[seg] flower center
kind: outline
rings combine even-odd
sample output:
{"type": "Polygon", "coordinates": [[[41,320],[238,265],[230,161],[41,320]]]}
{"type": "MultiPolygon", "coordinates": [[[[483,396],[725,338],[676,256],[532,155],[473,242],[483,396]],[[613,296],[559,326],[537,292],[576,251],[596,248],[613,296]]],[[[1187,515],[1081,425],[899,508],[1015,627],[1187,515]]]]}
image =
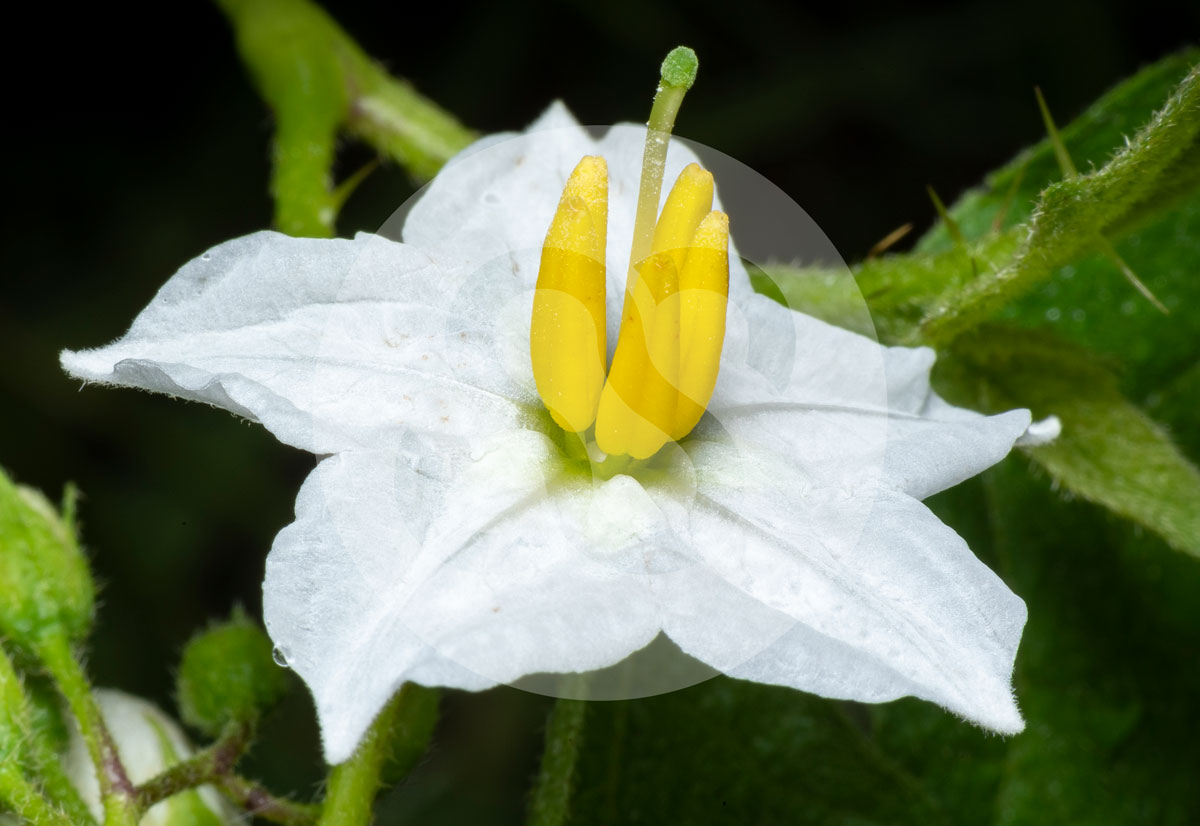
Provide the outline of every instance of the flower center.
{"type": "MultiPolygon", "coordinates": [[[[647,227],[635,226],[635,249],[627,281],[619,335],[611,367],[606,368],[605,299],[605,253],[607,222],[607,168],[603,157],[583,157],[568,180],[544,244],[534,300],[531,329],[531,357],[538,393],[556,423],[567,431],[584,435],[592,426],[597,447],[608,455],[647,459],[669,442],[684,438],[699,422],[714,390],[724,338],[728,283],[728,217],[712,208],[713,176],[693,162],[679,175],[656,222],[651,210],[647,227]],[[637,256],[638,237],[651,236],[648,254],[637,256]]],[[[657,203],[662,167],[660,157],[652,195],[657,203]]],[[[646,194],[648,176],[643,173],[642,194],[646,194]]],[[[647,223],[639,203],[639,224],[647,223]]]]}

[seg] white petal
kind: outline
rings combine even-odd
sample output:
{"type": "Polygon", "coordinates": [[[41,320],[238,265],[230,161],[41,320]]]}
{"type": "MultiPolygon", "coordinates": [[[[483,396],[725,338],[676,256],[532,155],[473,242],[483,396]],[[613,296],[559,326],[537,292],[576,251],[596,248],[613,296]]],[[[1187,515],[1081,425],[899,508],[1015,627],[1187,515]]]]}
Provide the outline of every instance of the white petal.
{"type": "Polygon", "coordinates": [[[346,759],[378,710],[403,681],[478,689],[533,673],[586,671],[614,664],[651,641],[661,626],[659,612],[646,585],[647,576],[620,564],[623,554],[638,553],[665,531],[662,520],[634,481],[620,476],[594,494],[589,480],[558,480],[557,450],[538,433],[518,432],[495,440],[473,456],[446,443],[426,451],[424,460],[412,466],[391,452],[346,452],[322,461],[303,486],[297,501],[297,521],[279,534],[268,559],[264,593],[265,625],[288,663],[303,677],[315,696],[327,758],[332,764],[346,759]]]}
{"type": "MultiPolygon", "coordinates": [[[[423,249],[448,249],[477,268],[499,259],[518,261],[531,258],[535,263],[564,187],[572,170],[585,155],[603,155],[609,164],[609,192],[607,239],[609,345],[615,347],[630,252],[646,131],[644,126],[617,123],[596,140],[579,125],[562,103],[555,103],[526,132],[492,135],[472,145],[450,161],[422,193],[404,220],[402,239],[423,249]]],[[[700,158],[684,143],[673,139],[669,146],[660,201],[660,207],[681,170],[700,158]]],[[[731,257],[731,281],[737,291],[749,291],[749,278],[734,248],[731,257]]],[[[520,268],[530,288],[535,284],[537,265],[520,268]]],[[[721,209],[719,193],[714,198],[714,209],[721,209]]]]}
{"type": "Polygon", "coordinates": [[[793,311],[763,296],[740,296],[731,308],[729,330],[716,391],[708,410],[717,424],[738,441],[793,457],[797,468],[815,484],[834,485],[877,478],[887,485],[921,499],[965,480],[1003,459],[1030,425],[1029,411],[1015,410],[991,417],[950,405],[932,391],[929,378],[935,355],[929,348],[882,347],[872,340],[793,311]]]}
{"type": "Polygon", "coordinates": [[[262,232],[222,244],[190,262],[171,278],[120,341],[101,349],[62,353],[62,365],[72,375],[90,381],[138,387],[213,404],[263,424],[284,442],[317,453],[398,443],[403,432],[485,435],[510,428],[536,414],[540,406],[528,383],[513,377],[497,341],[498,308],[524,292],[519,278],[506,267],[481,279],[449,259],[436,259],[411,247],[364,234],[352,241],[297,239],[270,232],[262,232]]]}
{"type": "Polygon", "coordinates": [[[1017,732],[1023,725],[1012,696],[1011,672],[1026,613],[1024,603],[972,554],[963,541],[916,500],[885,488],[836,489],[810,488],[786,475],[776,463],[728,455],[726,448],[694,453],[700,485],[697,507],[692,511],[692,530],[711,582],[676,595],[683,599],[681,612],[667,620],[667,633],[688,653],[732,676],[802,689],[830,697],[876,702],[911,695],[934,701],[983,726],[1002,732],[1017,732]],[[703,594],[703,601],[686,602],[690,593],[703,594]]]}

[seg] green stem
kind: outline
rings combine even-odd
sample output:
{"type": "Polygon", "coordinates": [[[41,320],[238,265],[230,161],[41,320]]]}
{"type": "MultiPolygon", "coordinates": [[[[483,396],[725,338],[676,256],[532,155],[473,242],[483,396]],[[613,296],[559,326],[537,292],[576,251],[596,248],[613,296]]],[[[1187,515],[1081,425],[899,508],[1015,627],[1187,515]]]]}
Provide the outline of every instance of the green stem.
{"type": "Polygon", "coordinates": [[[256,817],[289,826],[309,826],[315,822],[319,813],[319,807],[299,803],[274,796],[262,785],[233,773],[233,769],[250,744],[253,734],[253,726],[248,723],[230,723],[217,741],[191,757],[172,766],[138,787],[136,792],[139,807],[143,812],[156,803],[190,789],[210,784],[219,788],[239,806],[256,817]]]}
{"type": "Polygon", "coordinates": [[[143,811],[158,802],[186,790],[197,787],[229,774],[250,743],[253,726],[243,723],[230,723],[216,742],[187,759],[173,765],[136,788],[136,796],[139,808],[143,811]]]}
{"type": "Polygon", "coordinates": [[[91,691],[89,683],[69,641],[64,636],[52,636],[39,645],[38,654],[76,720],[97,775],[105,815],[104,826],[137,826],[138,816],[134,787],[129,779],[91,691]]]}
{"type": "Polygon", "coordinates": [[[64,813],[55,807],[25,779],[15,761],[0,762],[0,800],[30,826],[72,826],[72,820],[64,813]]]}
{"type": "Polygon", "coordinates": [[[336,217],[347,190],[335,191],[331,183],[339,132],[344,131],[363,139],[407,168],[419,179],[428,179],[453,155],[476,137],[442,109],[373,62],[333,18],[311,0],[217,0],[234,28],[238,49],[263,98],[273,112],[277,123],[271,190],[276,203],[275,224],[279,230],[296,236],[331,237],[336,217]]]}
{"type": "Polygon", "coordinates": [[[7,653],[0,646],[0,764],[13,766],[24,765],[29,773],[39,780],[41,792],[55,808],[61,809],[71,822],[78,824],[96,824],[75,787],[70,781],[50,737],[34,730],[31,714],[31,701],[24,685],[7,653]]]}
{"type": "Polygon", "coordinates": [[[320,806],[300,803],[284,798],[276,797],[257,782],[235,775],[228,775],[214,780],[215,784],[232,800],[243,809],[257,818],[289,826],[310,826],[316,822],[320,812],[320,806]]]}
{"type": "Polygon", "coordinates": [[[297,237],[332,237],[336,210],[331,192],[331,182],[336,142],[337,122],[325,123],[318,117],[306,111],[303,117],[296,117],[288,110],[278,114],[273,150],[271,190],[275,203],[274,225],[279,231],[297,237]]]}
{"type": "Polygon", "coordinates": [[[472,142],[478,135],[461,125],[458,121],[430,100],[417,93],[407,82],[391,76],[373,63],[362,67],[359,78],[351,78],[351,83],[362,87],[362,93],[352,99],[347,129],[406,168],[419,180],[428,180],[452,157],[472,142]]]}
{"type": "Polygon", "coordinates": [[[566,699],[558,699],[555,704],[548,721],[541,767],[531,800],[528,822],[529,826],[559,826],[567,822],[577,765],[585,727],[587,701],[566,699]]]}
{"type": "Polygon", "coordinates": [[[373,722],[353,755],[346,761],[334,767],[329,776],[327,790],[318,826],[363,826],[370,823],[374,799],[383,784],[382,772],[396,745],[394,741],[410,701],[417,701],[421,688],[407,683],[398,691],[373,722]]]}
{"type": "Polygon", "coordinates": [[[84,824],[95,824],[95,821],[75,786],[67,775],[61,757],[45,737],[33,737],[30,745],[33,774],[39,778],[43,792],[58,807],[66,813],[70,822],[80,826],[84,824]]]}

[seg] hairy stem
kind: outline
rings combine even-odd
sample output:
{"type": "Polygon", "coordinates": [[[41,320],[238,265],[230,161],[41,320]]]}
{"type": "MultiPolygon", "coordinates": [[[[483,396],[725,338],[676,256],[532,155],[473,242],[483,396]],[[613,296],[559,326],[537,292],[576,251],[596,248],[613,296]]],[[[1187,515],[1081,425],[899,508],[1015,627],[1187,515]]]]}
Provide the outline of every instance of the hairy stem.
{"type": "Polygon", "coordinates": [[[205,784],[229,774],[250,743],[252,727],[244,723],[231,723],[216,742],[189,758],[169,767],[156,776],[137,787],[136,794],[138,805],[143,811],[158,802],[186,790],[205,784]]]}
{"type": "Polygon", "coordinates": [[[396,738],[406,736],[421,736],[404,724],[411,707],[419,711],[423,688],[406,683],[393,697],[376,718],[351,758],[333,768],[329,777],[327,791],[318,826],[364,826],[370,823],[374,799],[383,784],[382,773],[387,762],[395,751],[403,750],[404,743],[398,743],[396,738]]]}
{"type": "Polygon", "coordinates": [[[139,818],[134,786],[130,781],[92,693],[87,679],[69,641],[64,636],[53,636],[44,641],[38,648],[39,656],[75,718],[97,774],[105,816],[105,826],[135,826],[139,818]]]}
{"type": "Polygon", "coordinates": [[[274,796],[259,783],[236,775],[226,775],[213,780],[214,785],[218,786],[227,797],[253,817],[289,826],[310,826],[316,822],[321,810],[320,806],[312,804],[305,804],[274,796]]]}
{"type": "Polygon", "coordinates": [[[65,812],[70,822],[79,826],[96,823],[75,786],[71,781],[63,765],[62,758],[54,749],[46,737],[33,737],[30,742],[32,773],[40,779],[42,791],[54,804],[65,812]]]}
{"type": "Polygon", "coordinates": [[[530,826],[559,826],[567,822],[577,763],[584,732],[586,713],[586,700],[558,699],[548,721],[541,767],[531,800],[528,822],[530,826]]]}
{"type": "Polygon", "coordinates": [[[54,805],[26,780],[15,761],[0,762],[0,803],[4,804],[0,809],[9,808],[31,826],[72,826],[72,820],[63,812],[54,805]]]}

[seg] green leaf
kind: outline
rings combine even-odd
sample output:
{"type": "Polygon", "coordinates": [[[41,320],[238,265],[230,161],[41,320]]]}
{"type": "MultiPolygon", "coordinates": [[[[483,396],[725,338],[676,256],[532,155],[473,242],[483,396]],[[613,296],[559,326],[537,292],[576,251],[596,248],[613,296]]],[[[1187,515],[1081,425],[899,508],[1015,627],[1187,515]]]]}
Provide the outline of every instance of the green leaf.
{"type": "Polygon", "coordinates": [[[1180,342],[1200,342],[1200,315],[1170,318],[1168,323],[1137,294],[1108,259],[1094,252],[1102,233],[1110,241],[1120,237],[1116,250],[1171,309],[1200,303],[1200,281],[1191,277],[1198,254],[1200,155],[1197,72],[1188,70],[1200,59],[1200,50],[1192,49],[1164,59],[1118,85],[1061,132],[1071,156],[1090,174],[1063,182],[1049,139],[1027,150],[989,177],[985,185],[962,196],[948,214],[967,241],[957,244],[942,221],[921,240],[914,252],[871,258],[851,267],[860,294],[846,287],[842,271],[769,265],[765,271],[790,306],[844,327],[869,334],[873,328],[884,343],[940,342],[1040,284],[1040,290],[1004,310],[1002,316],[1032,325],[1058,321],[1087,328],[1092,339],[1107,338],[1107,351],[1127,354],[1127,321],[1137,324],[1137,352],[1144,358],[1153,349],[1151,339],[1170,334],[1171,353],[1181,353],[1180,342]],[[865,298],[872,319],[865,321],[860,308],[865,298]],[[1134,141],[1126,137],[1151,120],[1134,141]],[[938,312],[946,317],[929,323],[938,312]]]}
{"type": "Polygon", "coordinates": [[[940,388],[950,398],[989,412],[1027,406],[1036,417],[1058,415],[1063,425],[1062,435],[1051,444],[1032,449],[1029,456],[1066,489],[1153,530],[1175,548],[1200,557],[1200,472],[1182,455],[1165,430],[1123,397],[1110,370],[1088,353],[1050,333],[1012,329],[989,324],[957,340],[938,365],[935,375],[940,388]]]}
{"type": "Polygon", "coordinates": [[[865,719],[856,722],[843,705],[792,690],[719,677],[686,690],[634,701],[592,703],[588,709],[587,728],[579,761],[578,784],[571,806],[571,824],[683,823],[692,824],[892,824],[945,822],[935,805],[908,775],[889,762],[864,734],[865,719]]]}
{"type": "Polygon", "coordinates": [[[1193,653],[1200,649],[1200,570],[1190,558],[1171,552],[1150,533],[1107,518],[1090,504],[1054,496],[1039,474],[1029,474],[1021,457],[1013,456],[1000,466],[928,501],[931,507],[960,533],[1028,604],[1029,620],[1018,656],[1016,675],[1017,696],[1029,727],[1011,740],[988,737],[927,704],[907,700],[872,708],[877,742],[890,758],[920,781],[955,823],[989,823],[1036,826],[1047,823],[1125,824],[1130,823],[1188,824],[1200,817],[1200,791],[1194,782],[1200,763],[1193,741],[1200,714],[1194,701],[1200,682],[1193,653]]]}
{"type": "Polygon", "coordinates": [[[921,324],[921,338],[932,341],[946,341],[984,319],[1050,276],[1055,270],[1100,248],[1103,238],[1111,240],[1162,212],[1194,189],[1200,178],[1196,168],[1200,160],[1200,69],[1192,69],[1163,107],[1142,130],[1098,170],[1051,184],[1043,192],[1028,225],[1028,235],[1020,251],[1006,264],[959,287],[945,291],[931,304],[921,324]]]}
{"type": "Polygon", "coordinates": [[[1014,256],[1021,243],[1020,230],[1010,230],[946,249],[870,258],[851,267],[850,271],[815,267],[796,267],[783,264],[769,264],[761,270],[752,269],[752,282],[757,290],[782,301],[792,308],[850,330],[877,338],[886,344],[910,341],[919,334],[919,326],[934,295],[942,291],[961,288],[982,275],[993,273],[1014,256]]]}
{"type": "Polygon", "coordinates": [[[1200,361],[1200,278],[1195,277],[1200,265],[1200,195],[1194,195],[1161,219],[1134,230],[1118,244],[1118,251],[1172,312],[1165,317],[1130,287],[1112,262],[1098,254],[1060,269],[1054,276],[998,316],[1026,327],[1047,327],[1078,344],[1103,354],[1121,365],[1120,386],[1129,397],[1147,404],[1159,389],[1175,381],[1200,361]]]}
{"type": "Polygon", "coordinates": [[[1002,560],[1001,574],[1029,605],[1029,620],[1017,662],[1016,690],[1029,728],[1011,743],[996,809],[998,824],[1088,823],[1093,824],[1185,824],[1200,821],[1200,754],[1195,747],[1195,732],[1200,725],[1200,673],[1194,665],[1200,645],[1200,566],[1182,555],[1169,553],[1148,535],[1139,538],[1135,529],[1105,520],[1088,504],[1057,499],[1013,457],[978,483],[985,493],[995,551],[1002,560]]]}
{"type": "Polygon", "coordinates": [[[927,702],[908,698],[896,702],[870,707],[875,742],[882,752],[908,772],[936,802],[951,823],[982,824],[991,820],[1004,776],[1006,759],[1011,740],[988,733],[927,702]]]}
{"type": "MultiPolygon", "coordinates": [[[[1102,166],[1117,149],[1124,146],[1126,137],[1132,135],[1149,121],[1200,59],[1200,49],[1192,48],[1164,58],[1122,81],[1092,104],[1060,132],[1063,142],[1077,166],[1089,170],[1102,166]]],[[[949,213],[968,238],[979,239],[990,233],[1001,215],[1001,230],[1029,222],[1042,190],[1061,179],[1062,175],[1051,141],[1047,138],[1021,152],[1010,162],[987,176],[983,185],[967,192],[950,207],[949,213]]],[[[954,242],[940,223],[923,236],[916,247],[919,252],[933,252],[951,248],[954,242]]],[[[1036,118],[1033,93],[1030,97],[1030,119],[1036,118]]]]}
{"type": "Polygon", "coordinates": [[[1194,461],[1200,461],[1200,358],[1190,368],[1152,394],[1148,404],[1148,411],[1158,419],[1170,426],[1181,449],[1194,461]]]}

